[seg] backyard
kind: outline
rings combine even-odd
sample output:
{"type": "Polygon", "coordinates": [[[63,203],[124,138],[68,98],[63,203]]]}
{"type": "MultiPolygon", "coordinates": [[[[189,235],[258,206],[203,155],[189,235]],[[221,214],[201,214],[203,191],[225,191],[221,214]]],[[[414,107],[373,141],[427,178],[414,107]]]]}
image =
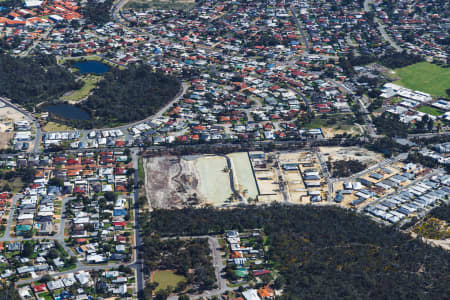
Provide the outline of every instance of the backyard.
{"type": "Polygon", "coordinates": [[[414,90],[418,90],[435,96],[446,97],[446,89],[450,89],[450,68],[443,68],[427,62],[422,62],[402,68],[396,69],[395,70],[396,75],[401,79],[394,83],[414,90]]]}

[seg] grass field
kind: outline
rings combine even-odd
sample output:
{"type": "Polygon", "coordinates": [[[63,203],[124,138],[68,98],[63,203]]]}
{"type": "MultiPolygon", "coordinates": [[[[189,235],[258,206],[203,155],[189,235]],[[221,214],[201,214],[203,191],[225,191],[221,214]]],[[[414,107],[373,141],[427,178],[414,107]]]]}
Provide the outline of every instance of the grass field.
{"type": "Polygon", "coordinates": [[[73,128],[65,125],[53,122],[49,122],[41,129],[46,132],[59,131],[69,131],[73,130],[73,128]]]}
{"type": "Polygon", "coordinates": [[[450,68],[443,68],[427,62],[423,62],[415,64],[403,68],[395,69],[396,75],[401,79],[393,83],[395,83],[411,89],[420,91],[431,94],[431,95],[445,97],[446,95],[446,89],[450,89],[450,68]]]}
{"type": "Polygon", "coordinates": [[[416,109],[419,111],[433,116],[440,116],[445,112],[441,110],[430,106],[422,106],[416,109]]]}
{"type": "Polygon", "coordinates": [[[97,85],[97,84],[102,78],[102,76],[91,75],[87,75],[82,78],[82,80],[84,83],[83,87],[77,90],[68,93],[62,97],[60,98],[63,100],[69,101],[73,103],[78,102],[81,100],[85,99],[90,93],[97,85]]]}
{"type": "Polygon", "coordinates": [[[159,270],[154,272],[152,279],[153,282],[158,282],[158,287],[156,288],[156,292],[157,291],[161,289],[165,289],[169,286],[175,288],[179,282],[186,281],[186,278],[183,276],[175,274],[174,271],[168,270],[159,270]]]}
{"type": "Polygon", "coordinates": [[[13,194],[20,192],[24,187],[24,185],[21,179],[22,178],[17,177],[15,178],[14,178],[10,181],[3,179],[0,180],[0,189],[5,189],[5,186],[9,186],[10,188],[5,190],[10,190],[8,191],[15,193],[13,194]]]}

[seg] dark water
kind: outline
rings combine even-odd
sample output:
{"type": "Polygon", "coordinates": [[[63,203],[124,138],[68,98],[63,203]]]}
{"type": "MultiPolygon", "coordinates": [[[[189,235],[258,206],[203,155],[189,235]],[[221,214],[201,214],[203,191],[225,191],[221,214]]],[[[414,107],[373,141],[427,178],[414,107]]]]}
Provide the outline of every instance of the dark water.
{"type": "Polygon", "coordinates": [[[88,61],[84,62],[77,62],[74,66],[79,69],[81,74],[96,74],[100,75],[103,74],[109,70],[109,66],[106,65],[98,61],[88,61]]]}
{"type": "Polygon", "coordinates": [[[56,104],[54,105],[50,105],[46,107],[45,106],[45,111],[47,111],[56,115],[62,118],[70,120],[80,120],[82,121],[91,119],[89,113],[73,105],[65,104],[56,104]]]}

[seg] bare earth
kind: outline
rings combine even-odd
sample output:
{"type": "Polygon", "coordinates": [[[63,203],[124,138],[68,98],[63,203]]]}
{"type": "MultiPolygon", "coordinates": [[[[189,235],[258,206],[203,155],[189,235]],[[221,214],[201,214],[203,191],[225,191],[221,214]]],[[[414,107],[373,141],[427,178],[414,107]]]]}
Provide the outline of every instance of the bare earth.
{"type": "Polygon", "coordinates": [[[26,119],[24,115],[12,108],[5,106],[0,107],[0,149],[4,149],[8,148],[10,139],[13,137],[14,126],[14,122],[26,119]]]}
{"type": "Polygon", "coordinates": [[[181,208],[187,203],[188,199],[196,194],[196,189],[198,185],[198,176],[192,162],[172,156],[158,157],[147,158],[144,160],[145,178],[145,188],[147,197],[150,201],[152,209],[163,208],[181,208]]]}
{"type": "Polygon", "coordinates": [[[9,144],[9,142],[13,136],[13,133],[11,132],[8,133],[0,132],[0,149],[4,149],[8,148],[9,144]]]}
{"type": "Polygon", "coordinates": [[[341,160],[357,160],[368,165],[369,166],[378,163],[384,159],[382,155],[368,150],[364,148],[358,147],[320,147],[320,152],[324,155],[324,159],[328,160],[328,155],[332,161],[341,160]]]}

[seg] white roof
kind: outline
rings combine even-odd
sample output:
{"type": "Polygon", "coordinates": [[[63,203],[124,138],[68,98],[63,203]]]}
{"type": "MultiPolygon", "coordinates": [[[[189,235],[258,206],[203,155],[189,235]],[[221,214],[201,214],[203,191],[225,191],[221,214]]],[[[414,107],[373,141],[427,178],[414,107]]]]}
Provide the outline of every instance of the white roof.
{"type": "Polygon", "coordinates": [[[247,300],[260,300],[260,297],[258,295],[256,290],[255,289],[252,289],[245,291],[242,293],[244,298],[247,300]]]}

